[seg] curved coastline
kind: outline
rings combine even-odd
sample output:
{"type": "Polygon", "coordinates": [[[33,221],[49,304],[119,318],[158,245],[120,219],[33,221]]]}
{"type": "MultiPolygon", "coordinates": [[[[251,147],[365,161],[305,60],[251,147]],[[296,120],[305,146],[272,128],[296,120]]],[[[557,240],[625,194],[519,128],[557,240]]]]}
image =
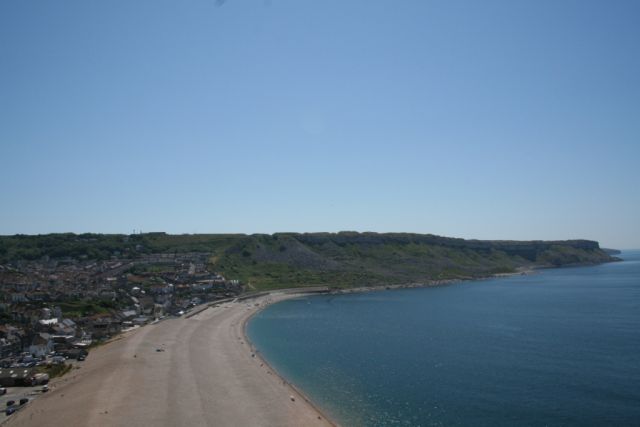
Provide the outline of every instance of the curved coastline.
{"type": "Polygon", "coordinates": [[[205,425],[232,426],[243,425],[266,426],[335,426],[301,391],[282,380],[269,365],[257,358],[245,339],[244,330],[248,318],[263,307],[268,299],[274,302],[300,295],[281,293],[247,301],[227,302],[209,307],[190,318],[173,318],[132,331],[92,351],[86,361],[81,363],[67,375],[51,382],[50,392],[39,397],[5,421],[8,426],[66,425],[83,426],[144,426],[205,425]]]}
{"type": "MultiPolygon", "coordinates": [[[[288,297],[280,298],[276,301],[267,300],[265,305],[261,303],[259,307],[243,320],[242,329],[243,339],[248,343],[253,354],[258,361],[278,378],[282,383],[286,387],[290,390],[293,396],[297,395],[301,398],[310,406],[331,426],[336,427],[340,426],[336,421],[331,418],[299,388],[285,378],[263,357],[260,352],[251,341],[247,333],[247,325],[252,318],[268,306],[287,299],[296,298],[312,295],[313,294],[304,292],[292,293],[288,294],[288,297]]],[[[277,291],[267,294],[267,297],[277,294],[277,291]]]]}
{"type": "MultiPolygon", "coordinates": [[[[172,318],[118,335],[110,342],[93,350],[88,359],[66,376],[52,381],[50,392],[36,399],[6,421],[6,425],[31,426],[51,424],[89,426],[147,426],[150,422],[156,425],[256,425],[261,426],[284,425],[338,425],[302,391],[282,377],[256,350],[246,334],[247,323],[257,313],[272,303],[328,291],[318,287],[277,290],[209,304],[193,311],[188,317],[172,318]]],[[[408,288],[420,288],[451,285],[459,282],[482,280],[469,278],[399,285],[354,288],[330,291],[337,294],[408,288]]],[[[486,279],[513,275],[501,274],[486,279]]],[[[514,274],[532,274],[530,270],[514,274]]]]}

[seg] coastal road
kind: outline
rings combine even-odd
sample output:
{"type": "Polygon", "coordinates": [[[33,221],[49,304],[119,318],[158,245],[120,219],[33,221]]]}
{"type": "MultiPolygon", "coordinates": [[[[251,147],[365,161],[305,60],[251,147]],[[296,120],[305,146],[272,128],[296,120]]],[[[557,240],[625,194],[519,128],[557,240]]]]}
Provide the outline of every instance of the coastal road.
{"type": "Polygon", "coordinates": [[[93,350],[83,365],[52,384],[52,391],[38,399],[7,422],[8,426],[40,426],[45,425],[90,426],[317,426],[331,425],[328,421],[257,357],[253,357],[251,349],[243,334],[243,322],[256,310],[255,301],[228,303],[208,309],[188,319],[180,318],[171,319],[130,332],[120,339],[93,350]]]}

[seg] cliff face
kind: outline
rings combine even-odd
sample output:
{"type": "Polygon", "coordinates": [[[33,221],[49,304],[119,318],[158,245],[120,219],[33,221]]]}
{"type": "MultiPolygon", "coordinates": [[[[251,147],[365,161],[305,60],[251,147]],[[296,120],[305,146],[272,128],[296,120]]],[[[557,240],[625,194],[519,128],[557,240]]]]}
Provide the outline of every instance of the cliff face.
{"type": "Polygon", "coordinates": [[[132,236],[91,234],[83,235],[66,234],[37,236],[12,236],[0,237],[0,264],[22,259],[38,260],[42,257],[90,259],[133,258],[147,254],[196,252],[210,254],[211,269],[231,278],[239,279],[256,289],[263,289],[315,285],[337,286],[341,287],[414,283],[445,279],[485,277],[498,273],[514,272],[523,268],[552,267],[601,263],[616,260],[599,248],[598,242],[586,240],[552,241],[489,241],[457,239],[426,234],[341,232],[337,233],[279,233],[272,235],[168,235],[164,233],[152,233],[132,236]]]}
{"type": "Polygon", "coordinates": [[[431,235],[396,233],[381,234],[369,233],[342,232],[338,233],[280,233],[272,235],[253,235],[239,241],[222,255],[216,258],[215,268],[224,272],[229,276],[238,275],[257,288],[309,285],[352,286],[395,284],[445,279],[485,277],[498,273],[514,272],[523,268],[552,267],[593,264],[615,260],[600,249],[597,242],[586,240],[554,241],[488,241],[457,239],[431,235]]]}
{"type": "Polygon", "coordinates": [[[610,255],[617,255],[621,254],[621,251],[617,249],[605,248],[601,248],[604,252],[610,255]]]}
{"type": "Polygon", "coordinates": [[[540,255],[555,247],[560,247],[597,253],[601,255],[598,242],[586,240],[548,241],[491,241],[456,239],[432,235],[393,233],[380,234],[376,233],[363,233],[341,232],[342,233],[287,234],[302,242],[311,245],[320,245],[328,241],[343,246],[347,244],[364,245],[405,244],[421,244],[460,249],[466,249],[476,251],[480,253],[488,253],[495,250],[502,251],[508,255],[519,256],[533,262],[537,262],[540,255]]]}

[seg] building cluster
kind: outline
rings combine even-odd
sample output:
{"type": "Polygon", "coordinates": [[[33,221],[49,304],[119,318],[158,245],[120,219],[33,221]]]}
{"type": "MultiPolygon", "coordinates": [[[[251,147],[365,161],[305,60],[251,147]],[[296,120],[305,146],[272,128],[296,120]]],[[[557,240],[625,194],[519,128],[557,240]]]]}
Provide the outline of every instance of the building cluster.
{"type": "Polygon", "coordinates": [[[49,363],[71,358],[83,358],[92,343],[108,338],[129,328],[137,327],[168,316],[180,316],[198,304],[238,295],[243,289],[237,280],[227,280],[219,274],[208,270],[208,254],[203,253],[147,255],[131,260],[122,259],[105,261],[80,260],[71,258],[59,259],[44,258],[37,261],[21,261],[0,266],[0,368],[30,367],[45,360],[49,363]]]}

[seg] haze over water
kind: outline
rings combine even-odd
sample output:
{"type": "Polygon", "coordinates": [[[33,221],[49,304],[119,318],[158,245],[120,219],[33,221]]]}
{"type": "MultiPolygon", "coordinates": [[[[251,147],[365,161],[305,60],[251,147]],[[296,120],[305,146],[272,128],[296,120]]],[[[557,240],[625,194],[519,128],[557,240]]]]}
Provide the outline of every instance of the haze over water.
{"type": "Polygon", "coordinates": [[[303,390],[342,425],[529,425],[533,426],[590,425],[640,425],[640,251],[629,251],[622,254],[625,261],[591,267],[546,270],[534,275],[471,282],[436,288],[400,290],[336,296],[316,296],[290,300],[267,307],[250,322],[248,332],[252,341],[264,356],[281,374],[303,390]]]}

